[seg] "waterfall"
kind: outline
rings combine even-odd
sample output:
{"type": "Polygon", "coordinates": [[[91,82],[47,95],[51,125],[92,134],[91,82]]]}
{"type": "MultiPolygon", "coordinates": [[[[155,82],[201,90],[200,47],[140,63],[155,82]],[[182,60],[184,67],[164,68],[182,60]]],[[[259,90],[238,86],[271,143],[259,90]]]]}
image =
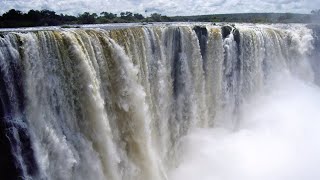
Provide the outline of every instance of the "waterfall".
{"type": "Polygon", "coordinates": [[[115,29],[94,28],[42,30],[22,32],[0,32],[0,45],[1,135],[2,147],[1,153],[7,157],[1,161],[8,166],[8,177],[20,176],[26,179],[67,179],[150,180],[169,180],[168,172],[177,167],[181,163],[180,152],[181,147],[180,140],[194,130],[198,128],[227,127],[233,130],[239,128],[240,106],[262,90],[273,76],[278,73],[286,73],[308,82],[316,81],[316,73],[309,62],[309,58],[313,51],[313,31],[304,25],[254,25],[238,24],[234,26],[197,25],[185,24],[171,25],[137,26],[115,29]]]}

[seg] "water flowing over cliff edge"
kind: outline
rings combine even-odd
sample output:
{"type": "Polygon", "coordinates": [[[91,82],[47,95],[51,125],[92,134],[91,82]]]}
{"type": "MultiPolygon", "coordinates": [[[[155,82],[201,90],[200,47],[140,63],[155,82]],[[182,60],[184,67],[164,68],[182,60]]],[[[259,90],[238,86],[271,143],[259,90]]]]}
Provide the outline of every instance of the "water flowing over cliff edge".
{"type": "Polygon", "coordinates": [[[11,178],[22,177],[26,179],[58,179],[159,180],[170,179],[170,172],[179,167],[182,162],[181,154],[183,149],[181,139],[197,129],[222,127],[233,132],[241,128],[241,118],[244,112],[242,107],[259,93],[270,90],[269,85],[276,77],[289,76],[310,84],[319,82],[317,69],[316,40],[314,31],[303,25],[245,25],[237,24],[236,26],[190,25],[161,25],[107,30],[98,28],[53,30],[26,32],[6,32],[0,35],[0,83],[1,101],[0,105],[1,127],[1,167],[7,171],[0,172],[11,178]]]}

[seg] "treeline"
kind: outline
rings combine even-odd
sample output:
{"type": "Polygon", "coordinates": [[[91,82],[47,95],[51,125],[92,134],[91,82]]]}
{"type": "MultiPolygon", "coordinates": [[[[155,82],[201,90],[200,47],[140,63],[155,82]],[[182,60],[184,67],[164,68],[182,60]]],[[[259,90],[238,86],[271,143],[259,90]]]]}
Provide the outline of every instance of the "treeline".
{"type": "Polygon", "coordinates": [[[239,22],[252,23],[309,23],[311,22],[311,18],[310,14],[304,14],[284,13],[241,13],[237,14],[222,14],[210,15],[188,16],[179,16],[173,17],[171,18],[177,21],[186,21],[205,22],[236,22],[241,23],[239,22]]]}
{"type": "Polygon", "coordinates": [[[278,13],[251,13],[229,14],[216,14],[210,15],[188,16],[178,16],[170,17],[155,13],[151,14],[147,17],[145,17],[141,14],[127,11],[116,14],[108,12],[101,12],[101,14],[85,12],[76,16],[60,14],[56,14],[56,12],[48,10],[31,10],[26,13],[13,9],[12,9],[0,16],[0,28],[30,27],[39,26],[59,26],[64,25],[87,24],[117,23],[142,22],[189,22],[187,21],[196,22],[236,22],[259,23],[303,23],[320,22],[320,9],[311,11],[311,14],[278,13]]]}
{"type": "Polygon", "coordinates": [[[63,25],[86,24],[91,24],[114,23],[142,22],[151,22],[172,21],[169,17],[156,13],[151,14],[150,17],[146,18],[141,14],[137,13],[133,13],[128,11],[126,12],[121,12],[120,15],[108,12],[101,12],[99,15],[95,13],[84,12],[84,13],[77,16],[66,15],[62,14],[56,14],[56,12],[48,10],[31,10],[26,13],[13,9],[12,9],[0,16],[0,28],[30,27],[39,26],[56,26],[63,25]]]}

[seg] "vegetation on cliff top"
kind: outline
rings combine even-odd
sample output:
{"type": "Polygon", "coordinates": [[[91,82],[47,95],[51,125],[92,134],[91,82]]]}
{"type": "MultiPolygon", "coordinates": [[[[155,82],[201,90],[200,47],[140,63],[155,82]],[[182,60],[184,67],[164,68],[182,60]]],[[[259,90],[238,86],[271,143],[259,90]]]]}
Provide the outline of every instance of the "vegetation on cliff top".
{"type": "Polygon", "coordinates": [[[13,9],[12,9],[0,16],[0,28],[30,27],[37,26],[55,26],[64,25],[87,24],[117,23],[142,22],[186,22],[190,21],[197,22],[237,22],[260,23],[309,23],[320,19],[320,10],[314,10],[309,14],[280,13],[252,13],[230,14],[217,14],[209,15],[187,16],[174,16],[170,17],[162,15],[158,13],[153,13],[146,17],[141,14],[127,11],[116,14],[108,12],[101,12],[100,14],[85,12],[76,16],[61,14],[56,14],[56,12],[49,10],[31,10],[26,13],[13,9]]]}

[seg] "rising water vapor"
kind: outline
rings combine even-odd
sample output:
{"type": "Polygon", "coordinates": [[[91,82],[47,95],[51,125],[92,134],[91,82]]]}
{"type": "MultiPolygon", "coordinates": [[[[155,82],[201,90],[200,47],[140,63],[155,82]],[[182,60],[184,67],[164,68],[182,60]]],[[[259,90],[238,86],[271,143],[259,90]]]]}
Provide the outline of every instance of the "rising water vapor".
{"type": "Polygon", "coordinates": [[[209,180],[235,180],[239,179],[254,180],[287,180],[320,179],[320,172],[318,171],[320,144],[318,140],[320,124],[320,114],[318,108],[320,104],[320,90],[317,86],[289,77],[278,78],[268,85],[266,91],[259,93],[253,97],[241,107],[241,116],[239,120],[238,127],[234,130],[223,127],[208,129],[198,129],[186,137],[182,141],[183,157],[178,168],[172,172],[170,180],[194,180],[198,179],[209,180]]]}

